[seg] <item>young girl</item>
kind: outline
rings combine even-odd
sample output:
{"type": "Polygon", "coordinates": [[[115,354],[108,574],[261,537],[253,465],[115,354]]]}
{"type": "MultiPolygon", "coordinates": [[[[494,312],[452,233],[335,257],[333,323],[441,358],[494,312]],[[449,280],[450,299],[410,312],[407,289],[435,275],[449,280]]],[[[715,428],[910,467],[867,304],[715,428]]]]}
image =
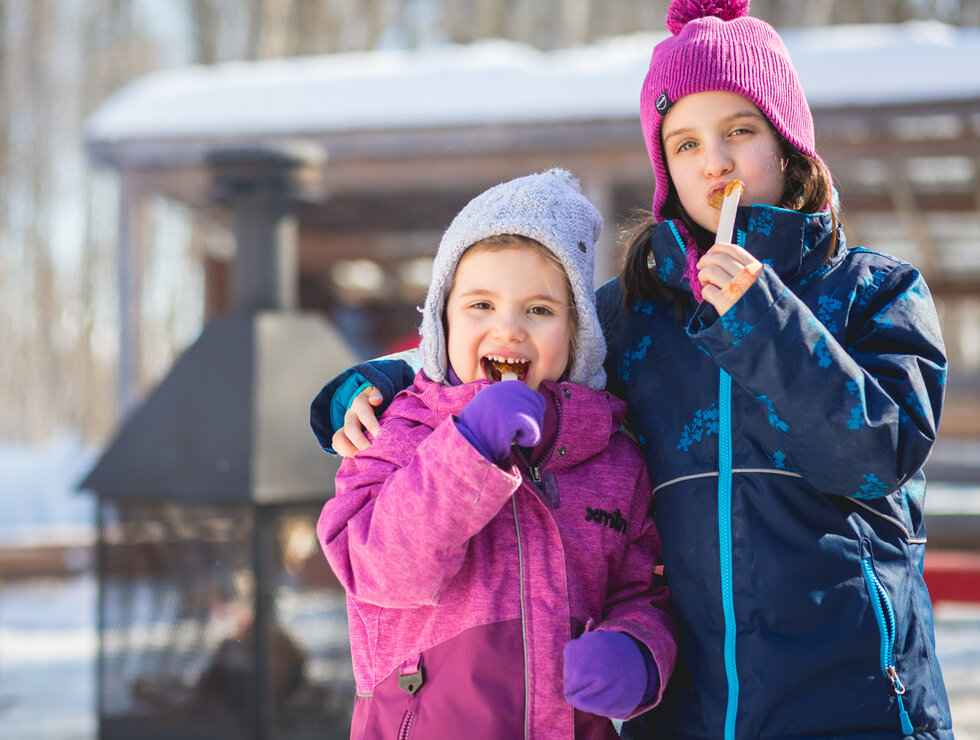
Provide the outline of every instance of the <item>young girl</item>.
{"type": "MultiPolygon", "coordinates": [[[[617,738],[611,717],[626,718],[658,702],[676,658],[672,619],[666,611],[667,590],[655,574],[661,546],[650,512],[650,485],[642,455],[620,431],[626,405],[602,391],[605,347],[595,310],[592,283],[594,246],[602,220],[567,171],[554,170],[498,185],[475,199],[453,220],[440,245],[423,314],[421,353],[424,366],[411,388],[395,397],[370,448],[344,461],[336,480],[336,496],[324,506],[318,528],[322,549],[348,593],[350,634],[357,690],[351,738],[391,738],[617,738]]],[[[313,419],[329,411],[330,394],[313,402],[313,419]]]]}
{"type": "MultiPolygon", "coordinates": [[[[931,605],[923,579],[925,481],[921,469],[936,439],[947,364],[934,305],[920,273],[902,260],[845,244],[829,173],[816,150],[811,114],[786,49],[772,27],[747,15],[746,1],[674,1],[667,15],[670,36],[655,48],[641,95],[641,122],[656,181],[652,217],[631,235],[622,276],[599,290],[596,304],[606,336],[609,389],[629,402],[651,473],[667,577],[681,629],[679,666],[659,708],[625,725],[624,736],[659,738],[747,738],[952,739],[951,718],[935,650],[931,605]],[[719,218],[715,194],[737,178],[745,184],[731,243],[715,243],[719,218]]],[[[356,445],[358,418],[371,422],[366,395],[352,407],[345,442],[356,445]]]]}

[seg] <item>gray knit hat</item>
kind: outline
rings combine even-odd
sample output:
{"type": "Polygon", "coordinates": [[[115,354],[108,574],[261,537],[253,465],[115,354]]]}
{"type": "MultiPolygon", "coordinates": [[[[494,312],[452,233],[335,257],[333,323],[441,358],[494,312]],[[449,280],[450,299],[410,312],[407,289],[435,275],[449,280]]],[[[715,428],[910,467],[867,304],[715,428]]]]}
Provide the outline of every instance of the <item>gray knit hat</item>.
{"type": "Polygon", "coordinates": [[[447,347],[442,318],[449,290],[458,264],[465,251],[474,244],[489,237],[513,234],[537,241],[553,253],[561,262],[569,279],[578,316],[578,340],[568,378],[572,382],[600,389],[604,388],[606,377],[603,367],[606,347],[595,309],[593,277],[594,269],[594,247],[602,229],[602,216],[589,200],[583,196],[577,178],[566,169],[552,169],[543,173],[522,177],[494,186],[469,202],[454,219],[444,234],[433,264],[432,279],[423,309],[420,349],[423,369],[432,380],[448,384],[447,347]]]}

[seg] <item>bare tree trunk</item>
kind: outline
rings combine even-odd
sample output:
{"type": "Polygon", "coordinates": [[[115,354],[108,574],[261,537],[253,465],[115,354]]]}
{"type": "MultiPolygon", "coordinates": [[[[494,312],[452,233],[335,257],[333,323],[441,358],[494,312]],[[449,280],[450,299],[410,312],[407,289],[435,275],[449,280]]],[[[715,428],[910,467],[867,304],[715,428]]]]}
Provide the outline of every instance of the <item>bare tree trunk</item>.
{"type": "Polygon", "coordinates": [[[964,26],[976,26],[980,25],[980,0],[961,0],[959,4],[959,11],[956,22],[964,26]]]}
{"type": "Polygon", "coordinates": [[[37,439],[43,435],[45,417],[59,408],[60,386],[58,382],[57,359],[52,343],[57,298],[46,230],[47,225],[46,198],[50,168],[49,151],[45,145],[53,138],[52,119],[44,113],[54,101],[46,66],[53,51],[51,44],[51,9],[48,0],[38,0],[29,4],[26,20],[27,36],[30,41],[23,69],[24,74],[17,98],[19,112],[34,124],[20,134],[24,137],[15,151],[19,162],[16,167],[24,184],[20,192],[24,200],[24,227],[21,233],[27,257],[26,278],[32,282],[33,294],[27,361],[28,373],[26,380],[29,392],[25,396],[24,421],[28,439],[37,439]]]}
{"type": "MultiPolygon", "coordinates": [[[[120,288],[117,272],[119,243],[114,209],[107,212],[106,203],[118,204],[118,189],[113,178],[100,173],[85,171],[85,186],[79,195],[84,201],[84,234],[76,300],[86,308],[79,320],[71,375],[78,409],[78,429],[88,439],[104,439],[117,420],[119,350],[112,341],[119,336],[117,329],[112,337],[105,325],[111,321],[114,328],[119,315],[117,305],[120,288]]],[[[79,26],[82,65],[78,69],[75,87],[78,91],[80,114],[76,126],[111,94],[131,79],[151,69],[156,63],[152,40],[144,37],[135,25],[131,0],[88,0],[87,12],[79,26]]],[[[137,345],[131,349],[138,354],[143,349],[137,345]]],[[[130,380],[138,386],[138,375],[130,380]]],[[[141,281],[142,275],[137,273],[136,280],[141,281]]]]}
{"type": "MultiPolygon", "coordinates": [[[[220,14],[213,0],[189,0],[188,4],[192,22],[194,46],[194,59],[201,64],[212,64],[218,62],[218,34],[220,27],[220,14]]],[[[252,49],[257,49],[257,40],[254,36],[254,24],[250,23],[247,36],[245,58],[250,59],[257,58],[252,49]]],[[[250,12],[249,19],[256,18],[258,14],[250,12]]],[[[261,0],[253,0],[252,6],[261,0]]]]}
{"type": "Polygon", "coordinates": [[[561,24],[562,28],[561,45],[568,46],[576,45],[585,43],[589,37],[589,26],[592,4],[590,0],[562,0],[561,6],[561,24]]]}
{"type": "Polygon", "coordinates": [[[473,0],[476,4],[476,16],[474,26],[474,38],[480,38],[497,37],[505,35],[503,31],[505,26],[504,20],[507,15],[512,13],[514,3],[510,0],[473,0]]]}
{"type": "Polygon", "coordinates": [[[326,3],[316,2],[305,2],[301,0],[293,5],[290,24],[294,31],[292,35],[292,54],[307,55],[322,53],[327,50],[324,45],[327,34],[329,16],[326,3]]]}
{"type": "Polygon", "coordinates": [[[259,48],[259,58],[276,58],[290,55],[292,43],[290,31],[290,19],[292,7],[292,0],[265,0],[262,4],[261,41],[259,48]]]}
{"type": "Polygon", "coordinates": [[[0,1],[0,214],[4,215],[0,220],[0,252],[0,348],[0,378],[4,379],[0,384],[0,407],[6,411],[0,416],[0,439],[18,439],[18,422],[15,416],[17,389],[19,383],[21,348],[19,344],[19,335],[12,316],[14,268],[15,260],[10,247],[12,242],[8,214],[10,209],[9,188],[11,165],[9,156],[11,115],[10,100],[11,74],[10,70],[12,54],[7,44],[8,12],[6,5],[0,1]]]}
{"type": "Polygon", "coordinates": [[[466,0],[448,0],[445,4],[444,27],[448,39],[454,43],[465,43],[472,40],[473,17],[473,3],[466,0]]]}
{"type": "MultiPolygon", "coordinates": [[[[9,85],[7,78],[9,67],[9,52],[6,39],[7,17],[6,5],[0,1],[0,209],[5,209],[7,201],[7,182],[9,175],[9,133],[10,113],[8,93],[9,85]]],[[[0,234],[4,226],[0,224],[0,234]]]]}
{"type": "Polygon", "coordinates": [[[791,25],[808,26],[817,26],[829,24],[833,14],[834,0],[810,0],[806,5],[798,21],[794,20],[791,25]]]}

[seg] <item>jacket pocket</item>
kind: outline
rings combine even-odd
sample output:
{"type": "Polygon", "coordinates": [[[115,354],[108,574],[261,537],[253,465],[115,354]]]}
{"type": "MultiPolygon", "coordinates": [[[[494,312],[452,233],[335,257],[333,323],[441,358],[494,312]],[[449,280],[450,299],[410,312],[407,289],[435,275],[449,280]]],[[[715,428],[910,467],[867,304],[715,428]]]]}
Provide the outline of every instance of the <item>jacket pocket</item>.
{"type": "Polygon", "coordinates": [[[887,592],[875,571],[870,542],[862,537],[862,553],[861,566],[865,583],[878,626],[880,638],[879,660],[882,673],[888,681],[896,698],[901,728],[904,735],[911,735],[914,730],[904,704],[903,696],[905,692],[905,687],[898,674],[894,651],[897,633],[897,629],[895,613],[887,592]]]}

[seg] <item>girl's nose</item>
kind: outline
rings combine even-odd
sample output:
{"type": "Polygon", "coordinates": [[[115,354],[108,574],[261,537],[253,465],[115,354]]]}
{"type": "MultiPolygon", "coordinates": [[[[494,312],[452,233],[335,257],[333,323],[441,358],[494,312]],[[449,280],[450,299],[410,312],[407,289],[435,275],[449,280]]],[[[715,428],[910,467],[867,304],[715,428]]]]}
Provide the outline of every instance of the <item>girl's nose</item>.
{"type": "Polygon", "coordinates": [[[734,165],[731,157],[726,147],[722,144],[704,145],[704,167],[705,175],[710,178],[717,178],[725,175],[732,171],[734,165]]]}
{"type": "Polygon", "coordinates": [[[493,329],[494,336],[498,341],[511,342],[518,342],[526,340],[526,332],[520,317],[508,311],[498,310],[495,315],[495,321],[493,329]]]}

